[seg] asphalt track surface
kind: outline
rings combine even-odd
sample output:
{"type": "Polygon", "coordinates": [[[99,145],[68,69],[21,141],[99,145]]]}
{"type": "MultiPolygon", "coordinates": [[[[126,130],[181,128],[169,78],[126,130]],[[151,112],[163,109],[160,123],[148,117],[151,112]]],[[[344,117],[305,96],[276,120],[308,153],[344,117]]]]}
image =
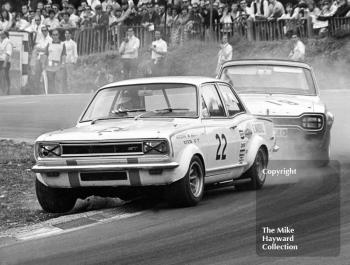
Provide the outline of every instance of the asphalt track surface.
{"type": "MultiPolygon", "coordinates": [[[[155,203],[147,210],[136,216],[67,233],[45,238],[15,243],[0,248],[0,264],[186,264],[350,264],[350,159],[350,91],[323,91],[322,97],[336,117],[332,135],[332,161],[329,168],[304,173],[296,178],[269,178],[263,190],[256,192],[239,192],[230,187],[211,190],[206,192],[203,202],[196,207],[191,208],[171,209],[163,203],[155,203]],[[296,236],[300,244],[306,244],[305,253],[295,257],[270,257],[258,255],[256,248],[257,237],[256,232],[256,223],[272,224],[277,222],[298,228],[296,236]]],[[[58,96],[47,96],[0,97],[0,137],[10,138],[33,139],[43,132],[73,125],[90,95],[58,96]]]]}

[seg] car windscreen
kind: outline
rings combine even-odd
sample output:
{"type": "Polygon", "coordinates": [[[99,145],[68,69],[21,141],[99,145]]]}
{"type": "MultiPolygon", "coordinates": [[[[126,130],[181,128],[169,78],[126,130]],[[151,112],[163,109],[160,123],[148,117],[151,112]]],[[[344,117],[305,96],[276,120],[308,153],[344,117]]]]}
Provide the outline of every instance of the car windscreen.
{"type": "Polygon", "coordinates": [[[197,104],[197,91],[195,86],[189,84],[169,83],[163,84],[145,84],[121,86],[113,87],[100,90],[95,96],[82,117],[81,122],[88,121],[92,121],[96,119],[105,119],[132,118],[137,116],[141,118],[158,117],[198,117],[197,104]]]}
{"type": "Polygon", "coordinates": [[[316,90],[310,70],[301,67],[285,66],[257,65],[240,65],[236,66],[228,66],[224,68],[221,74],[220,79],[230,83],[235,88],[238,93],[259,93],[274,94],[272,93],[307,95],[316,95],[316,90]]]}

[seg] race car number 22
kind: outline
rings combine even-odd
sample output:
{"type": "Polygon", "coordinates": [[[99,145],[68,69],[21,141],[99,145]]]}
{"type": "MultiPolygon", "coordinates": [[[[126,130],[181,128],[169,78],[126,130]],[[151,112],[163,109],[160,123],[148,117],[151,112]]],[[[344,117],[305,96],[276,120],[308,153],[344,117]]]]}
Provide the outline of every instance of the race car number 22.
{"type": "Polygon", "coordinates": [[[227,144],[227,140],[225,135],[223,134],[221,134],[221,139],[219,134],[216,134],[216,138],[219,142],[219,143],[216,154],[216,160],[225,160],[226,158],[225,149],[226,151],[227,144]],[[220,156],[220,151],[222,143],[223,140],[224,144],[224,145],[222,149],[221,155],[220,156]]]}

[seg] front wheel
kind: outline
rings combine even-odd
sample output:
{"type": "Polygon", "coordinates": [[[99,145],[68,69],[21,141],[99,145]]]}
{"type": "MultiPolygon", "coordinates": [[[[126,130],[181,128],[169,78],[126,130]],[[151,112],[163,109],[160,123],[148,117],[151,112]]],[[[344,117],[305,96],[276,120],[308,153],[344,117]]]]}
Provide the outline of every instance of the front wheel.
{"type": "Polygon", "coordinates": [[[261,189],[264,184],[266,178],[266,174],[263,170],[267,168],[268,160],[266,152],[261,148],[260,148],[257,153],[253,164],[248,171],[244,173],[241,179],[249,179],[249,181],[244,183],[236,184],[235,187],[239,190],[256,190],[261,189]]]}
{"type": "Polygon", "coordinates": [[[39,203],[43,209],[47,212],[54,213],[61,213],[68,212],[73,209],[76,202],[77,197],[73,195],[71,189],[55,188],[51,188],[43,184],[36,178],[35,188],[36,186],[36,193],[39,203]]]}
{"type": "Polygon", "coordinates": [[[201,160],[195,155],[191,160],[188,171],[185,176],[181,179],[169,185],[165,192],[165,196],[169,204],[173,206],[194,206],[199,203],[203,196],[204,190],[204,181],[205,173],[203,164],[201,160]]]}

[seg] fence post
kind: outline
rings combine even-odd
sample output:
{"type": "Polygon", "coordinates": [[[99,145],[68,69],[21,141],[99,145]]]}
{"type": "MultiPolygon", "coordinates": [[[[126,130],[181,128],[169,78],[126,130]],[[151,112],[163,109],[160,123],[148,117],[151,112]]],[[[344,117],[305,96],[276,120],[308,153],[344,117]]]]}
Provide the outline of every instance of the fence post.
{"type": "Polygon", "coordinates": [[[309,17],[307,17],[307,37],[309,38],[313,37],[313,28],[312,19],[309,15],[309,17]]]}
{"type": "Polygon", "coordinates": [[[248,19],[247,22],[247,37],[248,41],[254,41],[254,21],[250,19],[248,19]]]}

